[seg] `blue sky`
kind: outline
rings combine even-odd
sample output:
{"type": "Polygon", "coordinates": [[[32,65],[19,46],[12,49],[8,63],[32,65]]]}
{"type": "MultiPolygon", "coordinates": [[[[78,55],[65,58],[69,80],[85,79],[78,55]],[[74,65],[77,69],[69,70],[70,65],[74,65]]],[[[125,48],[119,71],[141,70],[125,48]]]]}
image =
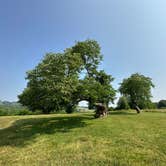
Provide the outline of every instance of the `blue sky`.
{"type": "Polygon", "coordinates": [[[12,101],[17,100],[17,95],[21,93],[26,86],[25,75],[26,71],[34,68],[34,67],[42,58],[47,52],[56,52],[63,51],[65,48],[73,45],[75,41],[82,40],[89,38],[97,40],[100,44],[102,48],[102,53],[104,56],[104,60],[101,65],[101,66],[107,73],[112,74],[115,79],[113,85],[116,89],[123,78],[127,77],[133,73],[138,72],[143,74],[152,78],[156,87],[153,91],[154,101],[162,99],[166,99],[166,28],[166,0],[0,0],[0,73],[1,77],[0,86],[0,100],[7,100],[12,101]]]}

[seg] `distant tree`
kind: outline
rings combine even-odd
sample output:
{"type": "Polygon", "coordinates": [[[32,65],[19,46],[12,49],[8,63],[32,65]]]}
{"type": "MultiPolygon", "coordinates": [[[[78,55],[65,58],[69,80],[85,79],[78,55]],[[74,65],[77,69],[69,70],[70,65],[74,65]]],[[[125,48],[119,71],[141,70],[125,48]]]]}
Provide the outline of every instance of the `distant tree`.
{"type": "Polygon", "coordinates": [[[142,109],[156,109],[157,108],[156,104],[149,100],[150,101],[146,100],[148,101],[144,101],[140,102],[139,108],[140,107],[142,109]]]}
{"type": "Polygon", "coordinates": [[[129,99],[129,103],[131,108],[133,108],[137,110],[137,113],[140,113],[140,108],[145,108],[147,103],[151,102],[150,98],[152,97],[151,94],[151,88],[155,87],[154,86],[153,82],[152,84],[152,79],[143,75],[137,73],[132,75],[128,78],[123,80],[123,81],[120,85],[119,92],[120,90],[120,93],[129,99]]]}
{"type": "Polygon", "coordinates": [[[158,104],[158,108],[162,109],[160,108],[166,108],[166,100],[160,100],[158,104]]]}
{"type": "Polygon", "coordinates": [[[151,104],[149,108],[150,109],[157,109],[158,107],[158,103],[154,102],[151,102],[151,104]]]}
{"type": "Polygon", "coordinates": [[[153,105],[153,109],[157,109],[158,107],[158,102],[154,102],[152,103],[153,105]]]}
{"type": "Polygon", "coordinates": [[[130,109],[129,102],[128,104],[128,99],[125,97],[123,96],[119,98],[117,105],[117,109],[119,110],[126,109],[124,110],[129,109],[130,109]]]}
{"type": "Polygon", "coordinates": [[[78,102],[82,100],[86,100],[90,103],[91,107],[97,102],[107,104],[114,99],[115,94],[115,90],[112,88],[111,83],[114,79],[109,75],[108,75],[103,71],[98,71],[98,66],[102,58],[100,51],[100,46],[96,41],[92,40],[86,40],[82,42],[78,42],[72,47],[67,49],[62,53],[51,53],[47,54],[41,62],[32,70],[28,72],[26,78],[28,81],[27,87],[19,97],[19,102],[24,105],[28,107],[31,111],[39,110],[43,110],[44,113],[48,113],[51,111],[58,111],[64,109],[69,113],[74,111],[78,102]]]}

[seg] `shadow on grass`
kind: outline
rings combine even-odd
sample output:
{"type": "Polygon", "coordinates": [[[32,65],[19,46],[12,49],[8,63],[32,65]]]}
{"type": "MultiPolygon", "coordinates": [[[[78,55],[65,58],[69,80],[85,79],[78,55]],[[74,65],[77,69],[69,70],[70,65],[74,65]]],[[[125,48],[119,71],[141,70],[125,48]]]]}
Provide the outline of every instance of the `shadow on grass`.
{"type": "Polygon", "coordinates": [[[93,118],[93,116],[85,115],[80,115],[76,116],[72,116],[56,117],[36,118],[31,118],[18,120],[13,123],[10,127],[6,128],[0,130],[0,146],[14,146],[19,147],[27,145],[29,140],[30,141],[35,138],[39,135],[46,134],[61,133],[65,133],[69,132],[73,129],[75,128],[79,128],[87,126],[86,120],[94,119],[93,118]]]}

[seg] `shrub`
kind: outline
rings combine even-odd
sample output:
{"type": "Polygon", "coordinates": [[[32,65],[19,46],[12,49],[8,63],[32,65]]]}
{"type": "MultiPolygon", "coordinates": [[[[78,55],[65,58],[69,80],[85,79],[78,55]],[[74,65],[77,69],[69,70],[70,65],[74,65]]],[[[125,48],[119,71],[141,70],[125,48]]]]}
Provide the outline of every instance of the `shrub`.
{"type": "Polygon", "coordinates": [[[42,110],[35,110],[35,111],[31,113],[34,115],[38,115],[43,114],[42,110]]]}
{"type": "Polygon", "coordinates": [[[8,112],[4,110],[1,110],[0,108],[0,116],[4,116],[8,115],[8,112]]]}
{"type": "Polygon", "coordinates": [[[120,97],[118,102],[117,105],[117,109],[119,110],[126,109],[130,109],[130,108],[127,98],[123,96],[124,97],[120,97]]]}
{"type": "Polygon", "coordinates": [[[76,106],[74,105],[75,106],[71,105],[68,105],[66,108],[66,113],[72,113],[76,111],[76,106]]]}
{"type": "Polygon", "coordinates": [[[32,115],[32,112],[28,110],[19,110],[17,114],[18,115],[32,115]]]}

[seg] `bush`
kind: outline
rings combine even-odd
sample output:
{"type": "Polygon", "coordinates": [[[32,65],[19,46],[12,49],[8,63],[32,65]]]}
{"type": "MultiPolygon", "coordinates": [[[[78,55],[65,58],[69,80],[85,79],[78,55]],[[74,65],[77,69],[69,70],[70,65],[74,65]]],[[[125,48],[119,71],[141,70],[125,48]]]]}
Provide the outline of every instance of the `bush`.
{"type": "Polygon", "coordinates": [[[1,110],[0,108],[0,116],[7,116],[8,114],[8,112],[4,110],[1,110]]]}
{"type": "Polygon", "coordinates": [[[38,115],[43,114],[43,111],[41,110],[35,110],[35,111],[31,113],[34,115],[38,115]]]}
{"type": "Polygon", "coordinates": [[[66,108],[66,113],[72,113],[76,111],[76,106],[74,105],[75,106],[71,105],[68,105],[66,108]]]}
{"type": "Polygon", "coordinates": [[[119,110],[126,109],[124,110],[129,109],[130,109],[130,108],[127,98],[123,96],[124,97],[120,97],[118,102],[117,105],[117,109],[119,110]]]}
{"type": "Polygon", "coordinates": [[[156,109],[157,108],[156,103],[154,103],[149,100],[150,101],[146,101],[145,103],[145,101],[140,103],[139,106],[140,109],[156,109]]]}
{"type": "Polygon", "coordinates": [[[22,115],[27,115],[34,114],[26,108],[24,107],[19,107],[5,106],[0,106],[0,116],[7,116],[22,115]]]}
{"type": "Polygon", "coordinates": [[[19,110],[16,115],[32,115],[33,113],[31,111],[27,110],[19,110]]]}

